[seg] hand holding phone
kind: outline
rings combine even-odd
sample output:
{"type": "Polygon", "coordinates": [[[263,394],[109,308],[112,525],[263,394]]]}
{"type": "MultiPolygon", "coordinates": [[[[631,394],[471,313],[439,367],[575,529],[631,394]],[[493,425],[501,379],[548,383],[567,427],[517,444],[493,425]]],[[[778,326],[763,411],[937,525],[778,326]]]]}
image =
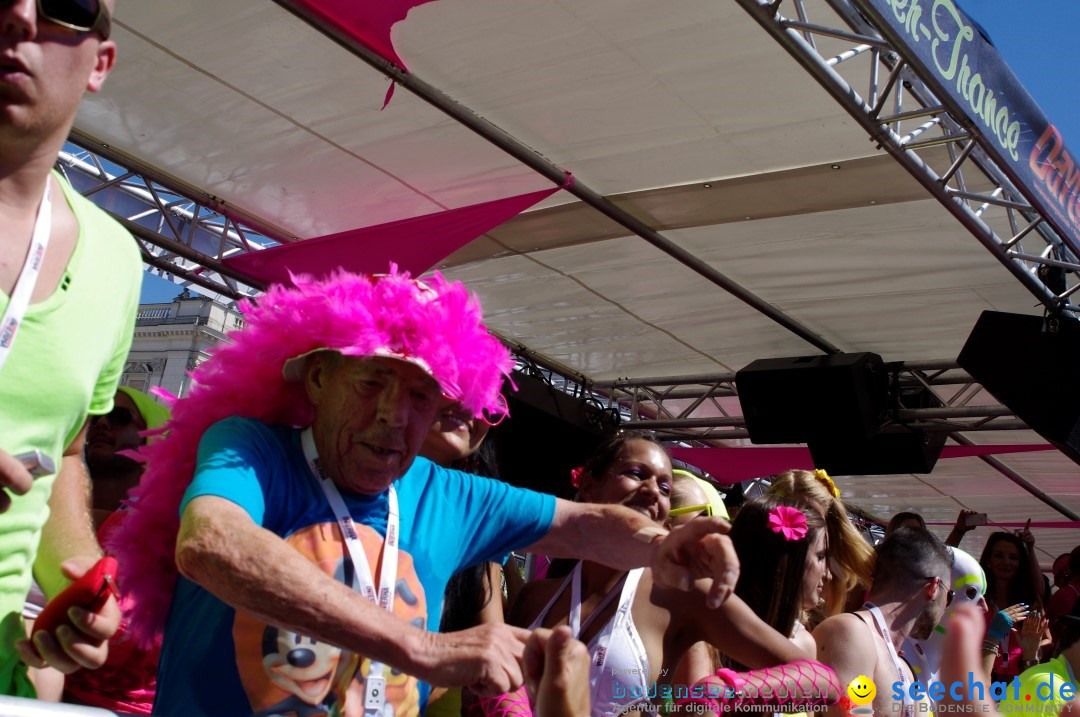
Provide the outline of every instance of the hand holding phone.
{"type": "Polygon", "coordinates": [[[115,578],[117,571],[117,562],[114,558],[107,556],[97,562],[93,567],[54,598],[48,602],[34,624],[34,635],[41,631],[52,633],[63,624],[71,624],[68,615],[69,608],[78,606],[90,613],[95,613],[101,610],[110,595],[118,595],[115,584],[115,578]]]}
{"type": "Polygon", "coordinates": [[[11,506],[11,498],[9,493],[16,495],[24,495],[30,490],[35,476],[33,466],[39,464],[42,459],[47,460],[47,456],[36,451],[30,453],[13,456],[0,449],[0,513],[5,512],[11,506]]]}
{"type": "Polygon", "coordinates": [[[970,513],[965,516],[965,527],[971,528],[988,525],[988,515],[985,513],[981,513],[973,512],[975,513],[970,513]]]}

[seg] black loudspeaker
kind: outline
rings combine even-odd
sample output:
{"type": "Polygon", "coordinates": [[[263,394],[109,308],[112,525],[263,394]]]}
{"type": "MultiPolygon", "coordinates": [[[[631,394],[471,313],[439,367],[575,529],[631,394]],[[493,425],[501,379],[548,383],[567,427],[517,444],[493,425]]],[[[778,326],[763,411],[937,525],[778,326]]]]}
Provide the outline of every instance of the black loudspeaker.
{"type": "Polygon", "coordinates": [[[490,439],[494,441],[501,479],[511,484],[569,498],[576,492],[570,484],[570,471],[584,462],[599,443],[614,433],[618,424],[618,416],[584,400],[570,396],[539,379],[515,372],[512,377],[519,391],[505,391],[511,416],[493,430],[490,439]]]}
{"type": "Polygon", "coordinates": [[[869,440],[876,433],[887,405],[888,380],[881,357],[871,352],[757,360],[736,373],[737,391],[752,443],[805,443],[819,437],[847,440],[869,440]]]}
{"type": "Polygon", "coordinates": [[[1076,462],[1080,464],[1080,323],[1073,319],[1060,318],[1048,321],[1042,317],[985,311],[980,317],[958,357],[958,364],[972,375],[982,386],[1032,428],[1076,462]]]}
{"type": "MultiPolygon", "coordinates": [[[[808,445],[815,465],[833,475],[872,475],[932,472],[946,441],[946,432],[931,433],[910,429],[900,433],[880,433],[867,440],[835,440],[829,437],[813,439],[808,445]]],[[[891,408],[927,408],[941,406],[940,402],[922,386],[900,386],[894,382],[889,391],[891,408]]]]}

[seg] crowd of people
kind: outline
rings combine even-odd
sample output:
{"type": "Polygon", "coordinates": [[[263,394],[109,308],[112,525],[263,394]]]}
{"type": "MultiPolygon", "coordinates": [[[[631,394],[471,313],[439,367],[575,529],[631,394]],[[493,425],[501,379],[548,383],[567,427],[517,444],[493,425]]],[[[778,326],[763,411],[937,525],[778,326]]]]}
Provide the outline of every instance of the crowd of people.
{"type": "Polygon", "coordinates": [[[793,470],[771,477],[767,493],[730,510],[707,477],[674,466],[664,446],[646,432],[609,435],[573,473],[574,501],[513,486],[485,438],[506,411],[511,355],[485,328],[477,300],[460,284],[405,275],[298,277],[245,307],[246,324],[194,372],[191,392],[167,404],[118,383],[130,345],[139,290],[139,254],[132,238],[52,169],[84,92],[99,90],[116,61],[109,0],[11,0],[0,4],[0,562],[0,694],[103,707],[124,714],[293,716],[340,715],[608,715],[634,712],[827,711],[839,716],[869,706],[880,715],[979,705],[1012,697],[930,692],[931,682],[1017,680],[1031,690],[1050,685],[1054,710],[1073,708],[1061,687],[1080,669],[1080,547],[1054,562],[1054,588],[1042,577],[1031,530],[992,533],[978,561],[958,547],[970,525],[964,510],[945,545],[915,512],[896,515],[876,548],[856,526],[833,479],[822,471],[793,470]],[[42,614],[106,554],[119,562],[90,602],[74,602],[53,627],[42,614]]]}

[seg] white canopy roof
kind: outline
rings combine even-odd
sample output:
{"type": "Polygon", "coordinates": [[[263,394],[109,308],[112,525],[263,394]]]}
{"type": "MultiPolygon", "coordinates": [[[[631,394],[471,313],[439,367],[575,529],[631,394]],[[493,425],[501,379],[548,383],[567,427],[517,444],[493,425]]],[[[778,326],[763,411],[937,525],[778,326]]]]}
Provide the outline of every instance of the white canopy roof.
{"type": "MultiPolygon", "coordinates": [[[[888,360],[953,359],[983,309],[1039,314],[1034,297],[893,159],[875,148],[861,128],[734,2],[714,0],[594,0],[585,4],[550,0],[441,0],[416,7],[393,32],[395,47],[413,71],[844,351],[875,351],[888,360]]],[[[121,60],[102,94],[86,98],[76,122],[77,131],[191,188],[213,195],[293,237],[308,238],[544,188],[549,182],[403,89],[381,110],[387,79],[291,13],[266,0],[174,0],[169,3],[120,3],[114,26],[121,60]]],[[[491,329],[593,379],[733,372],[756,358],[814,354],[815,348],[564,192],[447,258],[444,271],[479,292],[491,329]]],[[[932,475],[840,478],[845,497],[880,516],[915,507],[929,520],[952,520],[961,506],[987,512],[993,520],[1059,520],[1063,517],[977,458],[942,460],[932,475]]],[[[1080,510],[1078,467],[1057,451],[1002,456],[1002,461],[1074,510],[1080,510]]],[[[1037,531],[1043,563],[1080,542],[1070,530],[1037,531]]],[[[1032,431],[969,434],[976,442],[1042,442],[1032,431]]],[[[1004,211],[991,208],[983,219],[1008,234],[1004,211]]],[[[965,547],[977,553],[988,529],[980,529],[965,547]]],[[[835,40],[836,53],[851,46],[835,40]]]]}

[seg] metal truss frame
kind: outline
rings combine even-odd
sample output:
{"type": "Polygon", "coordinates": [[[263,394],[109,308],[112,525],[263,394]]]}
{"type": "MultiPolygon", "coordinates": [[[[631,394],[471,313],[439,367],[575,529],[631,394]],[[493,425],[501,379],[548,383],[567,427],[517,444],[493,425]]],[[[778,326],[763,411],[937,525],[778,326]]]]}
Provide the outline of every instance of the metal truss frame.
{"type": "Polygon", "coordinates": [[[285,239],[281,231],[228,206],[220,199],[185,186],[118,152],[74,131],[57,161],[57,168],[81,194],[100,206],[130,231],[136,239],[149,271],[180,284],[195,284],[214,298],[240,299],[253,296],[264,288],[260,281],[243,276],[221,262],[226,257],[280,243],[285,239]]]}
{"type": "MultiPolygon", "coordinates": [[[[744,439],[749,437],[743,417],[730,411],[720,399],[738,397],[734,373],[703,376],[665,377],[592,382],[590,389],[597,395],[603,395],[628,419],[622,424],[627,428],[650,429],[666,440],[696,441],[725,439],[744,439]],[[704,408],[710,416],[694,416],[704,408]]],[[[917,429],[929,432],[1016,430],[1028,428],[1010,409],[1000,405],[972,405],[971,401],[982,391],[981,386],[951,360],[887,363],[886,368],[895,376],[898,388],[896,405],[891,408],[881,429],[885,433],[897,433],[917,429]],[[941,405],[937,407],[909,407],[904,405],[903,391],[921,388],[931,391],[941,405]]]]}
{"type": "Polygon", "coordinates": [[[921,75],[909,49],[885,22],[874,24],[875,12],[866,0],[822,0],[849,26],[835,27],[835,15],[826,12],[829,21],[813,22],[805,0],[736,0],[866,131],[870,138],[891,155],[972,234],[1051,312],[1076,315],[1075,295],[1080,289],[1080,240],[1059,230],[1025,195],[987,152],[991,140],[946,96],[934,93],[934,79],[921,75]],[[866,87],[862,94],[834,68],[857,58],[869,58],[869,66],[856,68],[856,73],[865,70],[866,87]],[[1011,236],[1001,237],[984,221],[988,210],[1006,212],[1011,236]],[[822,37],[851,44],[847,49],[823,54],[818,45],[822,37]],[[993,188],[987,193],[968,189],[988,181],[993,188]],[[793,10],[795,17],[781,15],[781,8],[793,10]],[[941,160],[940,147],[947,149],[947,160],[941,160]]]}

